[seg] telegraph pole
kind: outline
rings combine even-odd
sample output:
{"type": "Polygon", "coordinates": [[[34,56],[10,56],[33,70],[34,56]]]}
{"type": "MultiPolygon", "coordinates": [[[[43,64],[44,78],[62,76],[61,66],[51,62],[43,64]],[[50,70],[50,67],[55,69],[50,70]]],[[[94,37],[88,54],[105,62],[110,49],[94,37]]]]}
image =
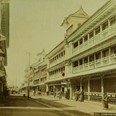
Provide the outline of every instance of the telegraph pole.
{"type": "Polygon", "coordinates": [[[27,96],[29,100],[30,94],[30,79],[29,81],[30,77],[30,52],[27,52],[29,60],[28,65],[29,63],[29,71],[28,69],[29,73],[27,81],[28,85],[27,86],[27,96]]]}

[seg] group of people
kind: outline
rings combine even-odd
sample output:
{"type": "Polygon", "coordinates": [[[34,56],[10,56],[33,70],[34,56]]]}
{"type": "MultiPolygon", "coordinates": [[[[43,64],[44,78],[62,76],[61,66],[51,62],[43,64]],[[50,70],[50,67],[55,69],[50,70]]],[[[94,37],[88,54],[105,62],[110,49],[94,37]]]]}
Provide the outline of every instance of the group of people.
{"type": "Polygon", "coordinates": [[[59,97],[60,100],[62,97],[62,91],[58,90],[60,91],[55,92],[57,91],[53,91],[54,98],[55,97],[59,97]]]}
{"type": "MultiPolygon", "coordinates": [[[[84,102],[84,90],[82,89],[76,89],[75,94],[75,100],[77,101],[84,102]]],[[[59,97],[57,98],[62,99],[62,96],[65,96],[66,99],[69,99],[69,93],[71,93],[67,90],[64,94],[61,90],[57,91],[58,92],[54,91],[53,93],[54,97],[59,97]]],[[[103,101],[103,106],[106,110],[107,109],[109,108],[108,103],[108,98],[107,94],[104,94],[102,101],[103,101]]]]}
{"type": "Polygon", "coordinates": [[[76,89],[75,94],[75,99],[76,101],[80,101],[83,102],[84,100],[84,90],[82,89],[76,89]]]}
{"type": "MultiPolygon", "coordinates": [[[[76,101],[80,101],[83,102],[84,100],[84,90],[82,89],[78,90],[80,89],[76,89],[75,94],[75,99],[76,101]]],[[[103,103],[103,107],[104,109],[108,109],[109,107],[108,103],[109,99],[107,94],[105,93],[104,93],[102,101],[103,103]]]]}
{"type": "Polygon", "coordinates": [[[53,91],[53,93],[54,97],[58,97],[59,99],[63,99],[62,98],[63,95],[66,99],[70,99],[70,93],[69,88],[66,92],[60,91],[62,90],[57,91],[53,91]]]}

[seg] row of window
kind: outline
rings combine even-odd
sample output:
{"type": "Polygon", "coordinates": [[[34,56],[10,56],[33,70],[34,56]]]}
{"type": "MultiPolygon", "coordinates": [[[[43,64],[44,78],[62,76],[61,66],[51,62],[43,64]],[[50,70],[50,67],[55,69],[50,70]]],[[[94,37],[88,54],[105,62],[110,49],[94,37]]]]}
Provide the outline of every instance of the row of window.
{"type": "Polygon", "coordinates": [[[65,67],[62,67],[60,68],[50,72],[49,73],[50,76],[58,73],[63,73],[65,71],[65,67]]]}
{"type": "Polygon", "coordinates": [[[87,40],[92,38],[93,36],[94,38],[94,32],[96,36],[98,34],[99,34],[101,30],[102,28],[102,31],[108,28],[109,24],[108,25],[108,20],[110,22],[110,26],[111,26],[116,23],[116,16],[113,16],[113,17],[106,21],[104,23],[96,28],[94,29],[96,30],[93,30],[89,33],[83,37],[73,44],[74,49],[75,48],[79,46],[77,45],[80,45],[87,41],[87,40]],[[101,25],[101,29],[100,28],[101,25]]]}
{"type": "Polygon", "coordinates": [[[33,81],[34,84],[38,84],[40,82],[45,82],[46,81],[46,77],[42,78],[41,78],[39,82],[39,79],[33,81]]]}
{"type": "Polygon", "coordinates": [[[58,54],[54,57],[51,59],[50,58],[50,63],[52,63],[58,59],[64,56],[65,56],[65,51],[62,52],[58,54]]]}
{"type": "Polygon", "coordinates": [[[100,59],[108,56],[114,54],[116,54],[116,46],[112,46],[112,47],[106,49],[102,51],[100,51],[85,57],[81,59],[77,60],[73,62],[73,67],[76,67],[85,63],[92,62],[92,61],[100,59]]]}

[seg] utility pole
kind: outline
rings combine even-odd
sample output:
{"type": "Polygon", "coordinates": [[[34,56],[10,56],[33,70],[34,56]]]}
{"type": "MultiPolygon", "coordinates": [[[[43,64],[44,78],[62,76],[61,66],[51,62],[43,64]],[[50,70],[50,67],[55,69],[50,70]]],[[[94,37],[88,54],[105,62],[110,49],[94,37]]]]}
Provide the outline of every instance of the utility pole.
{"type": "Polygon", "coordinates": [[[27,81],[28,85],[27,86],[27,96],[29,100],[30,94],[30,52],[27,52],[29,60],[28,65],[29,63],[29,71],[28,69],[29,73],[27,81]]]}

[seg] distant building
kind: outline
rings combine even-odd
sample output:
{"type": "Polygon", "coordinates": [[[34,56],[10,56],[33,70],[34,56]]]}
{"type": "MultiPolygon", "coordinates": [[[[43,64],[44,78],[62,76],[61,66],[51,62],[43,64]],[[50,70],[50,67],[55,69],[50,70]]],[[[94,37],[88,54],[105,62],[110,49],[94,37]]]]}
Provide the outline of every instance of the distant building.
{"type": "Polygon", "coordinates": [[[15,94],[19,93],[19,88],[16,86],[9,86],[8,89],[10,93],[11,94],[15,94]]]}
{"type": "Polygon", "coordinates": [[[44,94],[46,93],[46,86],[45,82],[47,79],[47,69],[46,71],[47,67],[47,64],[45,56],[46,54],[44,49],[43,51],[37,54],[37,58],[35,62],[29,66],[32,68],[27,68],[25,71],[25,83],[23,84],[27,83],[25,88],[25,90],[26,92],[29,86],[30,92],[30,94],[41,94],[39,93],[44,94]]]}

